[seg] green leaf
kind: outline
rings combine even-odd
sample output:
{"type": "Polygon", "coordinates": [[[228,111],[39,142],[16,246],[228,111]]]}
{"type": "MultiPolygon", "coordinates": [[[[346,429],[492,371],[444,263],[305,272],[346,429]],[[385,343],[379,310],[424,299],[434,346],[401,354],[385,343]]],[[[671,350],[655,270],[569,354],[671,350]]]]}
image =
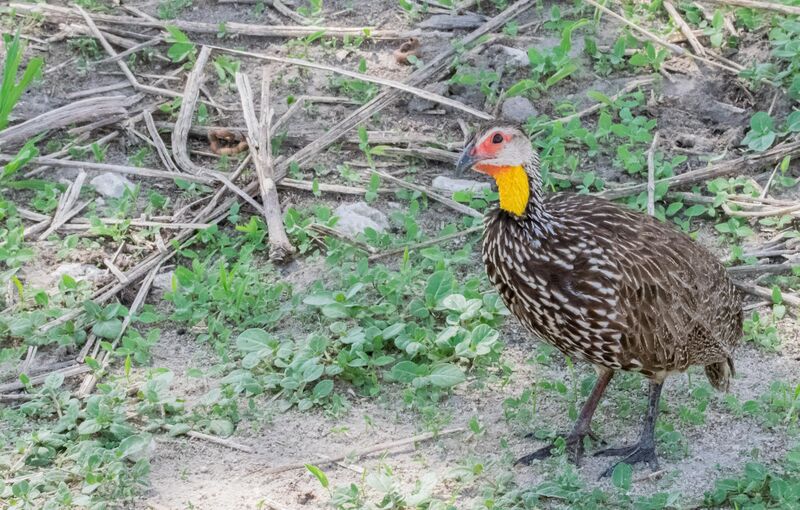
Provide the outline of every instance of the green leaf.
{"type": "Polygon", "coordinates": [[[613,100],[606,95],[598,91],[591,90],[586,93],[587,97],[588,97],[596,102],[605,104],[609,106],[613,105],[613,100]]]}
{"type": "Polygon", "coordinates": [[[776,304],[781,304],[783,301],[781,290],[778,286],[773,286],[772,289],[771,298],[773,303],[776,304]]]}
{"type": "Polygon", "coordinates": [[[152,441],[152,436],[148,433],[142,433],[129,436],[122,440],[117,448],[120,458],[125,458],[139,453],[149,447],[152,441]]]}
{"type": "Polygon", "coordinates": [[[79,435],[88,435],[93,434],[101,430],[101,426],[96,420],[92,419],[85,420],[79,425],[77,430],[79,435]]]}
{"type": "Polygon", "coordinates": [[[236,338],[236,347],[239,351],[247,353],[261,351],[261,350],[275,347],[276,341],[265,331],[261,329],[252,328],[244,331],[236,338]]]}
{"type": "Polygon", "coordinates": [[[426,375],[426,369],[411,361],[401,361],[392,368],[390,372],[392,378],[399,382],[406,383],[412,382],[415,378],[426,375]]]}
{"type": "Polygon", "coordinates": [[[692,217],[699,216],[705,213],[707,209],[706,205],[697,204],[690,207],[683,212],[688,217],[692,217]]]}
{"type": "Polygon", "coordinates": [[[92,332],[99,337],[113,340],[117,338],[122,331],[122,321],[118,319],[113,319],[109,320],[97,321],[92,328],[92,332]]]}
{"type": "Polygon", "coordinates": [[[450,388],[466,380],[464,373],[458,366],[451,364],[439,364],[433,368],[429,377],[430,383],[434,386],[442,388],[450,388]]]}
{"type": "Polygon", "coordinates": [[[226,437],[230,436],[233,432],[234,428],[234,424],[230,420],[224,419],[215,419],[210,422],[208,427],[210,432],[215,435],[222,437],[226,437]]]}
{"type": "Polygon", "coordinates": [[[621,462],[615,466],[612,472],[612,482],[615,487],[626,491],[630,488],[632,479],[632,468],[628,463],[621,462]]]}
{"type": "Polygon", "coordinates": [[[334,385],[333,381],[329,379],[325,379],[318,382],[314,387],[312,391],[312,394],[315,399],[320,399],[325,397],[331,393],[333,389],[334,385]]]}
{"type": "Polygon", "coordinates": [[[175,437],[187,434],[191,429],[189,425],[184,423],[180,423],[172,426],[169,430],[168,435],[172,437],[175,437]]]}
{"type": "Polygon", "coordinates": [[[309,464],[305,464],[306,469],[316,477],[324,488],[329,488],[329,481],[326,475],[321,469],[316,466],[309,464]]]}
{"type": "Polygon", "coordinates": [[[793,111],[787,118],[786,125],[787,123],[787,130],[791,132],[800,132],[800,111],[793,111]]]}
{"type": "Polygon", "coordinates": [[[425,293],[428,304],[432,306],[438,304],[439,301],[446,296],[451,293],[454,281],[453,275],[448,271],[442,270],[432,274],[428,280],[425,293]]]}
{"type": "Polygon", "coordinates": [[[747,145],[749,149],[760,152],[769,148],[774,142],[777,136],[773,129],[774,121],[767,112],[757,112],[751,117],[750,124],[750,130],[740,144],[747,145]]]}
{"type": "Polygon", "coordinates": [[[529,79],[524,79],[519,81],[507,89],[505,95],[507,97],[513,97],[521,94],[527,91],[536,87],[538,83],[533,80],[529,79]]]}

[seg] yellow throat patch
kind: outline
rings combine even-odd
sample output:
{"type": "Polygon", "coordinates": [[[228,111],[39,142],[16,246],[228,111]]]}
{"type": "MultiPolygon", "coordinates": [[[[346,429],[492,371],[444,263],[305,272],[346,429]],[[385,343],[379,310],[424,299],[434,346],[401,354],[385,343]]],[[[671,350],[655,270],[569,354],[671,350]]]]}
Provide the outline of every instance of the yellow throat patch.
{"type": "Polygon", "coordinates": [[[495,180],[498,187],[499,194],[500,208],[517,216],[522,216],[527,206],[530,194],[529,179],[523,166],[491,166],[478,164],[474,167],[482,172],[492,176],[495,180]]]}

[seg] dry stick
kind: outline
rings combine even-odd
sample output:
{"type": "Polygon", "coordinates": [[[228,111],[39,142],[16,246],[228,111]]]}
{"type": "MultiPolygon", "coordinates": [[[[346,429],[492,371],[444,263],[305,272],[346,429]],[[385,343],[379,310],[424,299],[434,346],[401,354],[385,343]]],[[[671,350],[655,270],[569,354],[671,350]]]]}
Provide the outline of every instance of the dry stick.
{"type": "Polygon", "coordinates": [[[265,469],[260,468],[250,473],[251,475],[258,473],[266,475],[277,474],[287,471],[304,468],[306,464],[312,464],[318,466],[322,466],[341,461],[350,458],[356,459],[371,454],[397,448],[418,442],[426,441],[435,437],[441,437],[465,431],[464,426],[443,430],[438,433],[430,432],[399,440],[387,442],[359,449],[349,454],[343,454],[330,457],[327,456],[320,458],[303,462],[292,463],[265,469]]]}
{"type": "Polygon", "coordinates": [[[483,218],[483,214],[477,210],[434,192],[424,186],[408,182],[381,171],[375,170],[371,170],[382,178],[406,188],[417,191],[426,195],[433,200],[437,201],[447,206],[460,213],[477,218],[483,218]]]}
{"type": "Polygon", "coordinates": [[[757,9],[771,10],[791,15],[800,15],[800,7],[779,4],[774,2],[769,2],[749,0],[702,0],[711,3],[757,9]]]}
{"type": "MultiPolygon", "coordinates": [[[[45,239],[62,225],[69,219],[68,215],[73,208],[81,191],[87,175],[85,171],[81,170],[75,180],[68,188],[65,192],[66,199],[62,208],[57,208],[54,214],[53,222],[49,228],[38,237],[40,241],[45,239]]],[[[80,206],[77,210],[83,209],[88,202],[80,206]]]]}
{"type": "Polygon", "coordinates": [[[728,216],[755,218],[774,216],[790,215],[795,216],[800,215],[800,204],[797,204],[777,209],[770,209],[759,211],[739,211],[733,210],[725,203],[722,204],[723,209],[728,216]]]}
{"type": "Polygon", "coordinates": [[[194,164],[188,156],[187,145],[188,136],[192,121],[192,117],[197,100],[199,88],[202,80],[203,69],[210,55],[211,49],[207,46],[202,46],[193,69],[189,75],[185,86],[180,110],[172,134],[171,140],[173,157],[178,167],[191,174],[200,174],[206,172],[203,168],[194,164]]]}
{"type": "MultiPolygon", "coordinates": [[[[180,94],[171,90],[142,84],[137,80],[124,61],[120,60],[115,60],[118,66],[134,88],[137,91],[160,95],[165,95],[169,97],[180,97],[180,94]]],[[[92,19],[77,3],[75,7],[80,13],[89,27],[94,37],[99,40],[106,52],[112,57],[116,57],[117,53],[108,42],[105,37],[97,27],[92,19]]]]}
{"type": "Polygon", "coordinates": [[[659,134],[657,130],[654,134],[652,142],[647,155],[648,172],[647,191],[648,198],[647,203],[647,211],[650,216],[655,216],[655,211],[654,203],[655,199],[655,165],[654,161],[655,151],[658,142],[659,134]]]}
{"type": "MultiPolygon", "coordinates": [[[[248,446],[238,443],[234,441],[222,438],[221,437],[190,430],[185,434],[189,437],[206,441],[233,449],[248,453],[255,453],[255,450],[248,446]]],[[[167,424],[162,424],[162,428],[167,431],[170,431],[173,427],[173,425],[167,424]]]]}
{"type": "MultiPolygon", "coordinates": [[[[162,170],[148,168],[90,162],[68,160],[45,157],[35,157],[30,160],[30,163],[61,167],[78,168],[88,171],[105,172],[109,172],[155,178],[172,180],[173,181],[177,179],[209,185],[215,183],[215,179],[211,177],[187,174],[177,174],[162,170]]],[[[4,154],[0,154],[0,162],[12,160],[14,156],[4,154]]]]}
{"type": "Polygon", "coordinates": [[[468,106],[460,102],[402,82],[351,71],[323,64],[319,64],[300,59],[279,57],[258,53],[216,46],[209,46],[213,49],[237,55],[250,57],[268,61],[293,65],[332,72],[364,81],[387,86],[404,91],[433,102],[451,107],[465,112],[484,120],[494,120],[492,115],[468,106]]]}
{"type": "MultiPolygon", "coordinates": [[[[292,162],[302,167],[312,160],[314,156],[335,142],[342,136],[369,118],[377,112],[388,106],[400,97],[401,93],[400,89],[391,89],[381,93],[369,102],[331,128],[323,135],[307,146],[282,162],[276,169],[276,181],[280,180],[286,173],[292,162]]],[[[503,26],[533,4],[533,0],[519,0],[480,27],[461,39],[458,46],[467,46],[488,33],[503,26]]],[[[455,46],[452,46],[432,59],[424,66],[413,73],[405,82],[411,85],[418,86],[449,68],[450,58],[455,52],[455,46]]]]}
{"type": "Polygon", "coordinates": [[[617,19],[628,26],[639,32],[647,38],[656,43],[668,49],[677,55],[688,56],[693,59],[698,60],[715,67],[720,68],[738,75],[738,70],[710,59],[695,54],[667,41],[646,29],[639,26],[613,11],[593,0],[585,0],[585,2],[593,6],[607,14],[617,19]]]}
{"type": "MultiPolygon", "coordinates": [[[[542,124],[544,126],[558,122],[564,124],[576,118],[581,118],[600,110],[607,105],[603,102],[599,102],[583,110],[557,119],[554,119],[542,124]]],[[[609,98],[612,102],[624,95],[642,86],[652,84],[655,80],[651,77],[643,78],[635,79],[628,83],[620,90],[609,98]]]]}
{"type": "MultiPolygon", "coordinates": [[[[148,293],[158,271],[162,264],[158,262],[150,271],[142,283],[133,302],[130,307],[128,312],[123,321],[121,329],[112,343],[110,352],[113,352],[133,317],[143,303],[148,293]]],[[[97,381],[97,377],[95,373],[91,373],[86,377],[77,393],[79,398],[86,396],[92,391],[97,381]]],[[[107,351],[99,362],[101,366],[101,370],[106,367],[111,357],[107,351]]],[[[131,283],[125,274],[121,280],[122,286],[131,283]]]]}
{"type": "Polygon", "coordinates": [[[454,239],[460,238],[483,230],[483,225],[479,225],[457,232],[429,240],[417,243],[411,245],[403,246],[397,248],[372,255],[369,257],[369,261],[373,261],[379,259],[404,253],[406,250],[411,251],[442,243],[454,239]]]}
{"type": "Polygon", "coordinates": [[[86,99],[77,101],[53,110],[44,113],[24,122],[7,128],[0,132],[0,149],[25,141],[42,132],[62,128],[74,124],[94,121],[118,115],[128,115],[123,105],[126,96],[111,96],[86,99]]]}
{"type": "Polygon", "coordinates": [[[685,37],[694,50],[696,54],[703,56],[705,53],[705,48],[703,47],[695,36],[691,28],[681,16],[673,4],[670,0],[664,0],[663,4],[668,13],[685,37]]]}
{"type": "MultiPolygon", "coordinates": [[[[772,299],[772,289],[770,289],[756,285],[742,282],[735,281],[734,285],[742,291],[752,295],[770,300],[772,299]]],[[[789,308],[795,316],[800,308],[800,298],[796,295],[784,292],[782,295],[782,301],[795,309],[789,308]]]]}
{"type": "MultiPolygon", "coordinates": [[[[761,154],[745,156],[730,160],[716,163],[705,168],[658,180],[654,184],[668,183],[672,187],[682,186],[713,178],[746,171],[755,168],[759,168],[766,164],[772,164],[780,160],[787,155],[795,156],[800,153],[800,142],[792,142],[779,145],[761,154]]],[[[598,193],[597,195],[609,199],[614,199],[637,194],[646,190],[646,184],[637,184],[629,186],[623,186],[598,193]]]]}
{"type": "MultiPolygon", "coordinates": [[[[65,378],[70,377],[88,372],[91,369],[86,365],[74,365],[62,369],[30,378],[29,385],[38,385],[43,383],[47,377],[53,374],[62,374],[65,378]]],[[[19,390],[25,388],[26,385],[19,381],[13,381],[5,384],[0,384],[0,393],[19,390]]]]}
{"type": "Polygon", "coordinates": [[[792,272],[793,268],[798,266],[800,264],[785,263],[780,264],[757,264],[733,266],[727,268],[728,273],[734,275],[767,274],[782,274],[792,272]]]}
{"type": "Polygon", "coordinates": [[[236,72],[235,79],[240,95],[243,113],[248,130],[247,138],[251,156],[255,164],[263,207],[259,210],[263,212],[267,225],[270,247],[269,258],[274,261],[283,261],[296,251],[289,241],[284,229],[280,205],[274,181],[271,159],[270,128],[272,111],[269,105],[269,75],[265,67],[262,72],[261,113],[259,120],[256,115],[251,86],[246,75],[240,72],[236,72]]]}
{"type": "Polygon", "coordinates": [[[158,131],[151,113],[147,110],[142,112],[149,135],[164,166],[171,172],[180,173],[180,171],[172,160],[171,156],[158,131]]]}
{"type": "Polygon", "coordinates": [[[92,63],[92,67],[96,67],[100,65],[121,60],[128,56],[145,48],[157,45],[164,41],[164,37],[158,36],[131,47],[120,53],[92,63]]]}
{"type": "MultiPolygon", "coordinates": [[[[337,37],[349,36],[353,37],[364,36],[367,31],[372,39],[402,39],[408,36],[410,32],[402,32],[391,30],[378,30],[373,27],[343,27],[267,25],[257,25],[232,22],[225,22],[225,30],[227,34],[232,34],[262,37],[303,37],[322,31],[326,36],[337,37]]],[[[150,20],[125,16],[120,16],[101,14],[94,14],[94,19],[105,24],[113,24],[140,27],[148,27],[164,29],[168,25],[173,25],[185,32],[208,34],[219,34],[220,27],[218,23],[210,23],[179,20],[171,20],[167,22],[150,20]]],[[[40,13],[46,17],[65,19],[81,19],[70,9],[54,5],[40,4],[35,5],[12,2],[9,7],[19,12],[40,13]]]]}
{"type": "MultiPolygon", "coordinates": [[[[166,229],[176,229],[180,230],[187,229],[199,230],[206,229],[212,225],[208,223],[184,222],[166,222],[132,219],[127,219],[101,218],[97,220],[104,224],[112,225],[125,223],[131,226],[144,227],[158,227],[166,229]]],[[[81,220],[75,222],[66,224],[61,227],[62,230],[86,230],[92,227],[88,220],[81,220]]]]}
{"type": "Polygon", "coordinates": [[[77,91],[66,95],[66,98],[72,100],[102,94],[113,91],[129,88],[133,86],[127,81],[94,88],[77,91]]]}

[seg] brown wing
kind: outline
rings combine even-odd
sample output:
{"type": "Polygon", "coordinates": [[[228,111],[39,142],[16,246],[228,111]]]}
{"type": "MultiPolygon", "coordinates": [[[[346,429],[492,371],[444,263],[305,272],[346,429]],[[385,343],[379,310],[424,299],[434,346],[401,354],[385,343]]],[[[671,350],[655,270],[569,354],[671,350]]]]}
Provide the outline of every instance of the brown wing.
{"type": "Polygon", "coordinates": [[[704,365],[728,360],[741,335],[741,301],[724,268],[711,253],[671,226],[602,199],[575,195],[555,195],[551,201],[551,209],[562,211],[564,221],[574,222],[573,228],[592,229],[603,251],[603,257],[613,264],[612,272],[619,276],[615,280],[616,306],[624,326],[620,343],[619,361],[623,368],[655,375],[675,370],[683,370],[692,364],[704,365]]]}

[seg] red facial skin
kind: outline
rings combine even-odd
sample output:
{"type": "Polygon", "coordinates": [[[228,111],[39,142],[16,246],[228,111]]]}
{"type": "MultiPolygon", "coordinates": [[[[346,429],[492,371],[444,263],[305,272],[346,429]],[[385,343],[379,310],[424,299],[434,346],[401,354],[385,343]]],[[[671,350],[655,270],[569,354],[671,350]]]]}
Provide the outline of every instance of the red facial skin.
{"type": "MultiPolygon", "coordinates": [[[[503,144],[511,138],[500,131],[495,131],[488,136],[486,136],[481,144],[475,146],[470,152],[470,156],[482,159],[490,159],[494,158],[503,146],[503,144]],[[503,137],[503,141],[499,143],[494,143],[493,140],[498,133],[503,137]]],[[[483,163],[477,163],[472,167],[477,171],[492,176],[508,167],[496,166],[483,163]]]]}

